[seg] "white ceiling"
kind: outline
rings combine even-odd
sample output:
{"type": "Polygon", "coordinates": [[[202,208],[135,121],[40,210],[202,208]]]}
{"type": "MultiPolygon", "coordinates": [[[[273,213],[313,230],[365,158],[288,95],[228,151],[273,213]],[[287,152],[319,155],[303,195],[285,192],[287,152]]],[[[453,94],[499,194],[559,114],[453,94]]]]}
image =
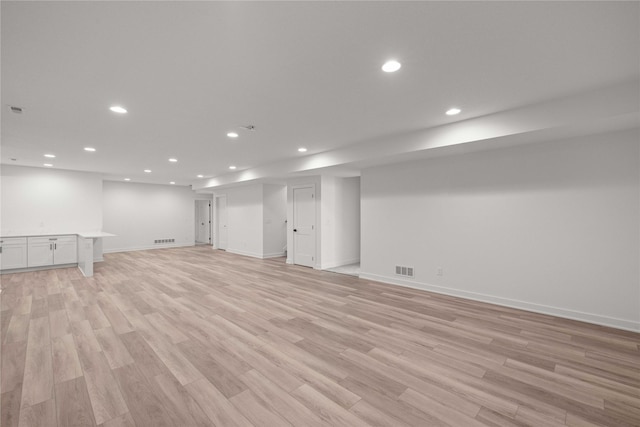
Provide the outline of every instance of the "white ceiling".
{"type": "Polygon", "coordinates": [[[640,78],[640,11],[638,2],[88,2],[1,2],[2,163],[42,167],[45,153],[55,153],[54,168],[104,173],[106,180],[130,177],[132,181],[212,187],[226,183],[316,170],[317,164],[304,165],[304,158],[351,149],[347,170],[357,171],[369,144],[395,140],[395,136],[502,114],[517,108],[548,102],[640,78]],[[382,63],[391,57],[403,62],[401,70],[390,75],[380,70],[382,63]],[[130,113],[118,116],[107,109],[113,105],[123,105],[130,113]],[[459,106],[464,112],[452,117],[443,114],[450,106],[459,106]],[[9,113],[8,104],[24,107],[24,114],[9,113]],[[234,141],[225,136],[233,129],[241,135],[234,141]],[[257,128],[253,133],[238,128],[250,124],[257,128]],[[85,145],[97,148],[95,154],[82,151],[85,145]],[[296,152],[300,145],[309,148],[306,154],[296,152]],[[238,165],[236,173],[228,170],[230,164],[238,165]],[[177,157],[178,163],[168,163],[168,157],[177,157]],[[198,180],[195,175],[204,174],[208,179],[198,180]]]}

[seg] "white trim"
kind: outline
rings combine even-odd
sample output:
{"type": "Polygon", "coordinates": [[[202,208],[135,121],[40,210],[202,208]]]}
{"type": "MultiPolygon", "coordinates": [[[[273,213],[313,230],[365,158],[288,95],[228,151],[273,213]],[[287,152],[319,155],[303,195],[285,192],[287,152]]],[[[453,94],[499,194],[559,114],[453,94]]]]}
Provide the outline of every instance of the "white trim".
{"type": "Polygon", "coordinates": [[[228,248],[226,251],[229,253],[261,259],[274,258],[278,257],[282,257],[284,256],[284,252],[278,253],[262,254],[253,252],[244,251],[233,249],[228,248]]]}
{"type": "Polygon", "coordinates": [[[361,272],[359,276],[361,279],[370,280],[442,294],[477,301],[544,314],[625,330],[636,332],[640,332],[640,321],[627,320],[567,309],[505,298],[454,289],[408,280],[361,272]]]}
{"type": "Polygon", "coordinates": [[[355,258],[353,259],[340,261],[336,261],[327,263],[322,263],[321,267],[323,270],[335,268],[352,264],[358,263],[360,262],[360,258],[355,258]]]}
{"type": "Polygon", "coordinates": [[[11,269],[0,270],[0,275],[7,274],[30,272],[55,269],[68,268],[78,267],[78,263],[71,263],[67,264],[57,264],[47,265],[32,267],[19,268],[11,269]]]}
{"type": "MultiPolygon", "coordinates": [[[[227,193],[223,193],[219,194],[214,194],[213,196],[211,210],[212,208],[211,217],[212,221],[211,234],[212,235],[211,244],[214,249],[219,249],[219,234],[220,236],[219,228],[218,203],[220,198],[224,198],[226,206],[227,212],[227,222],[228,220],[228,197],[227,193]]],[[[227,248],[221,249],[222,250],[227,250],[229,244],[229,240],[228,229],[227,230],[227,248]]]]}
{"type": "Polygon", "coordinates": [[[264,259],[273,258],[283,257],[285,256],[285,252],[283,251],[284,252],[263,254],[262,258],[264,259]]]}
{"type": "Polygon", "coordinates": [[[186,247],[192,247],[196,246],[192,243],[190,244],[166,244],[158,245],[140,246],[124,248],[114,248],[107,250],[103,251],[103,253],[110,253],[127,252],[148,250],[161,249],[173,248],[186,247]]]}

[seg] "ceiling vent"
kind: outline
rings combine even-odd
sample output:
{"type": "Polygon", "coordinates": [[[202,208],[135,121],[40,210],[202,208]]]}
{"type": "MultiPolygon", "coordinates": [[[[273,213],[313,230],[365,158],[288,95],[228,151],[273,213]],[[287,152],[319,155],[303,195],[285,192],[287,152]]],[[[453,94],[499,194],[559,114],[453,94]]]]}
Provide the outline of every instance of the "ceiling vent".
{"type": "Polygon", "coordinates": [[[12,106],[10,104],[9,108],[11,112],[19,114],[23,113],[23,109],[22,107],[12,106]]]}

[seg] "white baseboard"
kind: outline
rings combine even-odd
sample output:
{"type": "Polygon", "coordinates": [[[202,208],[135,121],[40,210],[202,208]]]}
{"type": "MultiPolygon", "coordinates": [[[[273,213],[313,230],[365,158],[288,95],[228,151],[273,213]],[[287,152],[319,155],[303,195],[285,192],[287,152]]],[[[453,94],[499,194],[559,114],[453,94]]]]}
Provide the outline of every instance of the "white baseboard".
{"type": "Polygon", "coordinates": [[[337,261],[331,261],[327,263],[322,263],[321,269],[325,270],[328,269],[344,266],[352,264],[359,263],[360,262],[360,258],[355,258],[353,259],[337,261]]]}
{"type": "Polygon", "coordinates": [[[622,319],[557,307],[538,304],[517,300],[460,290],[392,277],[362,272],[358,275],[362,279],[370,280],[422,290],[452,296],[513,308],[575,320],[635,332],[640,332],[640,322],[630,320],[622,319]]]}
{"type": "Polygon", "coordinates": [[[147,250],[162,249],[184,247],[191,247],[196,246],[193,244],[175,244],[171,245],[149,245],[132,247],[122,248],[115,248],[107,249],[103,250],[103,253],[111,253],[126,252],[147,250]]]}
{"type": "Polygon", "coordinates": [[[285,256],[285,252],[280,252],[278,253],[273,253],[265,254],[261,257],[264,259],[273,258],[283,257],[285,256]]]}
{"type": "Polygon", "coordinates": [[[264,254],[246,251],[239,250],[235,249],[227,248],[227,252],[240,255],[256,258],[261,259],[263,259],[281,257],[285,256],[284,252],[264,254]]]}
{"type": "Polygon", "coordinates": [[[12,269],[0,270],[0,275],[7,274],[19,273],[39,271],[46,270],[67,268],[78,267],[78,263],[71,263],[69,264],[47,265],[43,266],[31,267],[20,268],[12,269]]]}

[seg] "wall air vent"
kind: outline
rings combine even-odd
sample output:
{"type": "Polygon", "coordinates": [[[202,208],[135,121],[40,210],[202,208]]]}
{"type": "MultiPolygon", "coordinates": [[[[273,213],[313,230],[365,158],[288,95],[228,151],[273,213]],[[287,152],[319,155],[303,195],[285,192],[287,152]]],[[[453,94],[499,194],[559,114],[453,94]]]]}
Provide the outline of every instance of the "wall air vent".
{"type": "Polygon", "coordinates": [[[161,244],[174,243],[175,241],[175,239],[156,239],[158,240],[154,240],[154,244],[161,244]]]}
{"type": "Polygon", "coordinates": [[[414,269],[413,267],[401,266],[395,266],[395,274],[397,275],[414,278],[414,269]]]}
{"type": "Polygon", "coordinates": [[[12,106],[10,105],[9,107],[10,111],[14,113],[21,114],[23,113],[23,108],[21,107],[16,106],[12,106]]]}

